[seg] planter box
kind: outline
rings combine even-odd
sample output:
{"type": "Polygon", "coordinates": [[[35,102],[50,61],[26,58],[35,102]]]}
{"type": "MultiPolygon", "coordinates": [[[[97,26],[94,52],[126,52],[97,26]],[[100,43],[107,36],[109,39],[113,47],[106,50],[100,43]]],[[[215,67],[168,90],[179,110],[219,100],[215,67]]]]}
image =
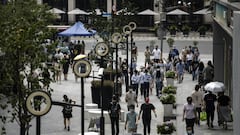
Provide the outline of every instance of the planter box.
{"type": "Polygon", "coordinates": [[[167,84],[167,86],[172,85],[170,86],[174,86],[174,79],[172,78],[166,78],[167,84]]]}
{"type": "Polygon", "coordinates": [[[173,105],[171,104],[163,104],[164,110],[164,116],[173,116],[173,110],[172,112],[173,108],[173,105]]]}

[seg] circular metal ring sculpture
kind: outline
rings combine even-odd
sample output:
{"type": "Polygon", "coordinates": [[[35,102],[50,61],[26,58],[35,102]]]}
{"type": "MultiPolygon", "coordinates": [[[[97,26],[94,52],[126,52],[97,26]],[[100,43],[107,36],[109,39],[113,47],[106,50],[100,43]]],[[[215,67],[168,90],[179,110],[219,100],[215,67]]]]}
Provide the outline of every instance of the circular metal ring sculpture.
{"type": "Polygon", "coordinates": [[[121,42],[122,40],[122,35],[120,33],[116,32],[117,33],[113,33],[111,37],[112,41],[112,42],[117,44],[121,42]]]}
{"type": "Polygon", "coordinates": [[[132,30],[135,30],[137,26],[135,22],[130,22],[128,25],[130,26],[132,30]]]}
{"type": "Polygon", "coordinates": [[[49,112],[51,108],[52,102],[51,98],[47,92],[43,91],[37,91],[33,92],[27,97],[26,102],[26,107],[29,112],[33,115],[37,116],[41,116],[44,115],[49,112]]]}
{"type": "Polygon", "coordinates": [[[76,62],[73,67],[73,70],[76,75],[76,76],[86,78],[84,77],[88,77],[90,73],[92,68],[90,63],[88,62],[90,61],[84,60],[80,60],[76,62]]]}
{"type": "Polygon", "coordinates": [[[106,56],[108,54],[109,50],[109,49],[108,45],[104,42],[100,42],[98,43],[97,43],[95,47],[95,51],[98,56],[106,56]]]}
{"type": "Polygon", "coordinates": [[[123,33],[128,35],[129,34],[132,32],[132,28],[128,25],[125,25],[123,28],[123,33]]]}

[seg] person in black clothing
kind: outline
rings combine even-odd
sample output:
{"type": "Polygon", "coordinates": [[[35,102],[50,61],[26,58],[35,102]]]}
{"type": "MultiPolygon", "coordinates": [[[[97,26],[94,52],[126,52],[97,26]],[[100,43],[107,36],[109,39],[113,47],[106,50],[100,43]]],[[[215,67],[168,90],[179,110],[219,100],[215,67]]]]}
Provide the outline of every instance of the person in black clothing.
{"type": "Polygon", "coordinates": [[[230,99],[229,96],[225,95],[224,96],[224,92],[220,92],[218,96],[219,96],[218,99],[217,111],[218,113],[218,123],[219,127],[221,125],[223,125],[223,128],[227,129],[227,122],[228,122],[232,120],[231,115],[230,99]]]}
{"type": "Polygon", "coordinates": [[[201,86],[205,85],[204,84],[204,80],[203,71],[205,67],[203,62],[201,61],[199,62],[198,71],[198,84],[201,86]]]}
{"type": "Polygon", "coordinates": [[[140,116],[142,112],[142,120],[144,127],[144,135],[147,135],[146,133],[148,129],[148,135],[149,135],[150,135],[151,125],[151,112],[152,110],[155,114],[155,117],[157,117],[157,116],[154,105],[150,103],[149,102],[149,97],[146,97],[145,101],[146,102],[142,104],[140,110],[138,118],[139,121],[140,117],[140,116]]]}
{"type": "Polygon", "coordinates": [[[114,95],[112,99],[112,102],[110,104],[109,109],[108,109],[111,121],[111,123],[112,135],[119,135],[119,119],[121,108],[119,104],[117,102],[117,97],[114,95]]]}
{"type": "Polygon", "coordinates": [[[215,108],[215,104],[214,104],[217,100],[216,94],[215,96],[210,90],[204,97],[204,101],[206,109],[207,119],[207,123],[208,127],[214,128],[213,127],[214,116],[215,108]],[[211,122],[210,124],[210,120],[211,118],[211,122]]]}
{"type": "MultiPolygon", "coordinates": [[[[70,118],[72,118],[72,106],[70,105],[64,105],[62,111],[64,119],[64,129],[66,129],[66,127],[69,132],[70,130],[70,118]]],[[[75,105],[76,101],[72,101],[74,100],[68,98],[67,95],[63,95],[63,102],[69,104],[74,103],[75,105]]]]}

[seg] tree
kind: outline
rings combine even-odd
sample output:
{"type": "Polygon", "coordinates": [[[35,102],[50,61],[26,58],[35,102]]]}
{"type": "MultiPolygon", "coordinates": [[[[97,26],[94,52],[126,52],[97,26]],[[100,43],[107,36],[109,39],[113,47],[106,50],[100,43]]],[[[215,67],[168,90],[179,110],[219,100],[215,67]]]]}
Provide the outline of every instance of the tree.
{"type": "MultiPolygon", "coordinates": [[[[47,39],[51,39],[53,36],[53,31],[47,28],[54,16],[48,12],[49,8],[45,5],[38,5],[35,0],[13,0],[8,2],[4,5],[0,5],[0,32],[0,47],[3,54],[0,57],[1,68],[0,69],[1,73],[0,84],[0,112],[6,112],[12,115],[8,115],[5,113],[1,113],[0,116],[2,123],[17,121],[20,126],[20,134],[25,135],[29,123],[33,117],[31,114],[29,114],[25,106],[25,100],[28,95],[34,90],[38,90],[39,89],[44,90],[50,93],[51,90],[49,86],[50,82],[52,81],[50,77],[48,67],[44,64],[48,58],[48,52],[52,51],[53,46],[44,44],[47,39]],[[36,70],[40,71],[39,72],[38,76],[36,76],[36,70]]],[[[4,127],[0,127],[3,130],[1,134],[6,134],[4,127]]]]}

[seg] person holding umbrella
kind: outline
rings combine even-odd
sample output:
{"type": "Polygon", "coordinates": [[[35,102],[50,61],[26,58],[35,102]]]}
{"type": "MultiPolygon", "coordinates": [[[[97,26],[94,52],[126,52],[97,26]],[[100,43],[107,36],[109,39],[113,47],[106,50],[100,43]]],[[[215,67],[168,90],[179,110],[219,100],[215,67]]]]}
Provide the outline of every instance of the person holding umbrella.
{"type": "Polygon", "coordinates": [[[210,127],[213,128],[214,115],[215,109],[215,103],[217,100],[217,96],[212,93],[212,91],[208,91],[208,92],[204,97],[204,104],[206,109],[207,119],[207,124],[210,129],[210,127]],[[211,118],[211,123],[210,121],[211,118]]]}

